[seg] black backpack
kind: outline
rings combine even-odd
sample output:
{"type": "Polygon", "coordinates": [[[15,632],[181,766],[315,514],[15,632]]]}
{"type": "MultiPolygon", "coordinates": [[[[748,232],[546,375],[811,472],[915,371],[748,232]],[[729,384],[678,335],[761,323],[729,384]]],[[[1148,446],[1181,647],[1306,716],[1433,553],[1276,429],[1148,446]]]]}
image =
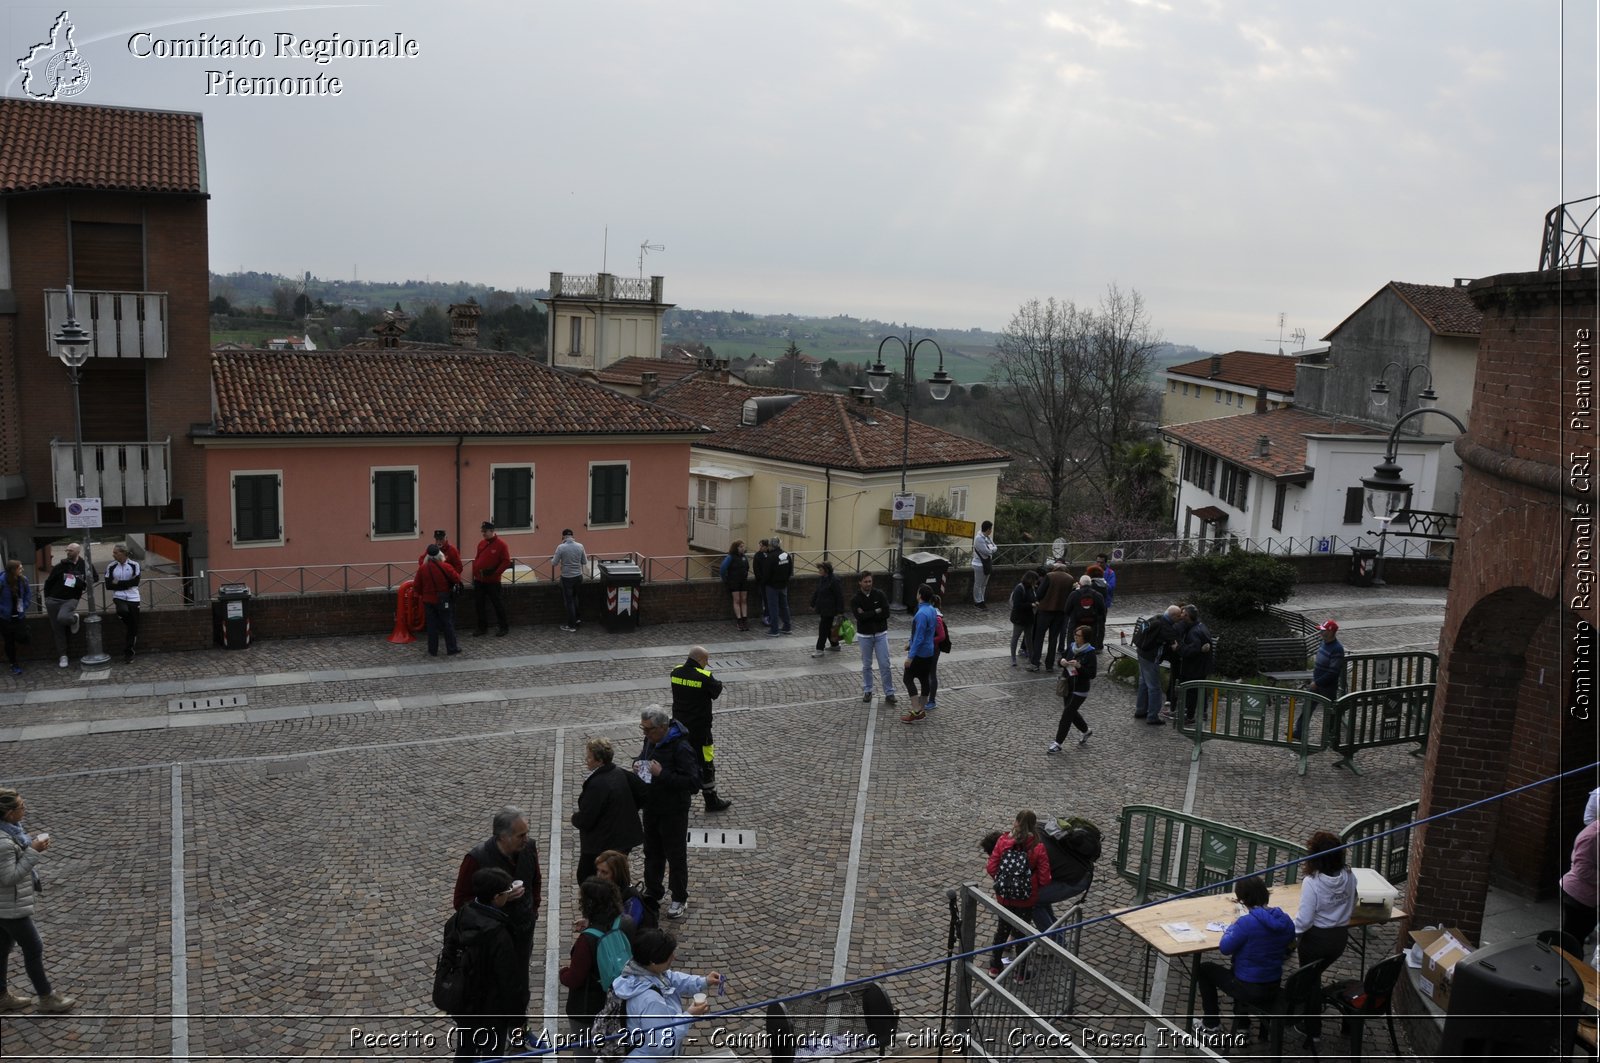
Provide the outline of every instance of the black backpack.
{"type": "Polygon", "coordinates": [[[442,947],[437,958],[432,995],[432,1003],[443,1012],[452,1016],[464,1014],[469,1000],[470,984],[473,980],[474,954],[463,942],[459,933],[458,913],[451,916],[444,926],[442,947]]]}
{"type": "Polygon", "coordinates": [[[1057,820],[1054,835],[1068,851],[1089,863],[1097,862],[1103,854],[1103,840],[1101,831],[1092,821],[1079,817],[1064,817],[1057,820]]]}
{"type": "Polygon", "coordinates": [[[1033,870],[1029,858],[1029,852],[1014,841],[1002,856],[997,866],[994,878],[996,898],[1003,902],[1028,903],[1033,897],[1033,870]]]}
{"type": "Polygon", "coordinates": [[[1155,618],[1139,617],[1134,624],[1132,634],[1132,643],[1137,650],[1143,651],[1150,648],[1158,637],[1158,625],[1155,618]]]}
{"type": "Polygon", "coordinates": [[[589,1030],[587,1048],[594,1053],[596,1059],[605,1063],[614,1063],[623,1059],[641,1043],[641,1037],[631,1028],[628,1013],[628,1001],[609,990],[605,1002],[589,1030]]]}

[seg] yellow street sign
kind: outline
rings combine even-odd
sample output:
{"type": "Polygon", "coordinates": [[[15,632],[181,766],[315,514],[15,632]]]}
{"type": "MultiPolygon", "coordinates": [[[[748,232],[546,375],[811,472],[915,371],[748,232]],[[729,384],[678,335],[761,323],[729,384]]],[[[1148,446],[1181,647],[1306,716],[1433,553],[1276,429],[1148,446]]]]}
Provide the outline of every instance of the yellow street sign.
{"type": "MultiPolygon", "coordinates": [[[[973,538],[977,530],[976,522],[918,514],[903,523],[907,529],[960,538],[973,538]]],[[[898,522],[892,521],[892,512],[888,509],[880,509],[879,525],[891,525],[898,522]]]]}

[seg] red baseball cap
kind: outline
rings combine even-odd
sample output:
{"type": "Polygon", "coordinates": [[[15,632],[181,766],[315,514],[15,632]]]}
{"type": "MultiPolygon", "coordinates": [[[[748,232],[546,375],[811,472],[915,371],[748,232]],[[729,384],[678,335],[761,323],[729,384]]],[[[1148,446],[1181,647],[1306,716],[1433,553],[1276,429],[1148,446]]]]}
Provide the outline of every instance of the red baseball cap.
{"type": "Polygon", "coordinates": [[[1339,629],[1338,623],[1334,619],[1329,619],[1318,625],[1317,630],[1322,631],[1332,632],[1336,633],[1339,629]]]}

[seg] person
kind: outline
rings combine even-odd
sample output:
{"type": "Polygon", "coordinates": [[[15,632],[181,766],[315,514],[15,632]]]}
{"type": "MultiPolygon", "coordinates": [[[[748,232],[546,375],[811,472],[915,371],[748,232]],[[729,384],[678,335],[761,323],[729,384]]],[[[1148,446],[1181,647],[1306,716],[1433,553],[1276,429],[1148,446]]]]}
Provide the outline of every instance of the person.
{"type": "Polygon", "coordinates": [[[518,807],[508,805],[500,809],[491,819],[492,836],[465,854],[459,866],[453,897],[453,906],[459,910],[471,900],[475,893],[474,876],[482,869],[494,869],[504,872],[508,883],[514,880],[523,882],[523,891],[505,907],[508,926],[518,953],[523,957],[525,970],[532,953],[532,942],[537,922],[542,885],[537,846],[530,838],[528,819],[518,807]]]}
{"type": "Polygon", "coordinates": [[[949,640],[948,630],[942,608],[942,596],[935,593],[932,600],[935,617],[935,653],[928,671],[927,684],[931,691],[924,706],[925,710],[934,710],[936,706],[936,694],[939,686],[938,677],[938,664],[943,653],[948,652],[949,640]]]}
{"type": "Polygon", "coordinates": [[[1583,814],[1583,821],[1585,825],[1596,822],[1600,817],[1600,787],[1590,791],[1583,814]]]}
{"type": "Polygon", "coordinates": [[[913,723],[926,719],[926,704],[936,696],[936,688],[933,679],[933,667],[938,651],[936,645],[937,612],[933,604],[934,592],[929,584],[924,583],[917,588],[918,608],[913,620],[913,628],[908,646],[902,677],[911,700],[911,708],[900,717],[902,722],[913,723]]]}
{"type": "Polygon", "coordinates": [[[1182,611],[1178,605],[1171,605],[1164,612],[1150,619],[1150,629],[1142,646],[1136,646],[1139,675],[1135,717],[1155,726],[1162,725],[1161,712],[1163,705],[1163,695],[1160,672],[1160,660],[1170,644],[1175,641],[1175,621],[1182,611]]]}
{"type": "Polygon", "coordinates": [[[1582,946],[1596,926],[1597,911],[1600,907],[1600,877],[1597,873],[1597,847],[1600,843],[1600,823],[1591,822],[1578,832],[1571,851],[1569,870],[1560,880],[1561,928],[1582,946]]]}
{"type": "Polygon", "coordinates": [[[973,576],[973,601],[980,610],[987,610],[986,597],[986,588],[993,570],[993,559],[997,551],[997,547],[992,537],[993,522],[985,520],[973,540],[972,560],[973,576]]]}
{"type": "MultiPolygon", "coordinates": [[[[447,530],[438,529],[433,532],[433,542],[429,545],[437,545],[445,558],[458,572],[463,571],[461,554],[454,544],[449,542],[447,530]]],[[[421,555],[418,560],[419,565],[423,563],[425,555],[421,555]]]]}
{"type": "MultiPolygon", "coordinates": [[[[1197,980],[1202,998],[1204,1017],[1194,1019],[1194,1030],[1205,1040],[1211,1040],[1221,1033],[1219,991],[1228,993],[1234,1000],[1259,1005],[1270,1003],[1276,996],[1285,956],[1295,937],[1294,921],[1279,908],[1266,906],[1270,895],[1265,881],[1257,875],[1237,882],[1234,899],[1247,910],[1232,922],[1222,936],[1219,949],[1222,955],[1233,958],[1231,968],[1209,960],[1198,965],[1197,980]]],[[[1235,1016],[1235,1033],[1243,1033],[1248,1026],[1235,1016]]]]}
{"type": "Polygon", "coordinates": [[[1040,832],[1039,837],[1049,863],[1050,880],[1040,888],[1033,913],[1034,925],[1041,931],[1047,931],[1055,922],[1053,905],[1086,892],[1092,880],[1093,863],[1080,856],[1046,829],[1040,832]]]}
{"type": "Polygon", "coordinates": [[[788,586],[793,573],[794,563],[792,555],[783,549],[778,538],[769,540],[768,561],[765,583],[769,637],[778,637],[791,632],[792,624],[788,594],[788,586]]]}
{"type": "Polygon", "coordinates": [[[112,592],[113,606],[123,625],[125,634],[124,657],[125,664],[132,661],[136,652],[139,632],[141,596],[139,587],[142,571],[140,564],[130,558],[126,545],[120,543],[112,548],[113,559],[106,569],[104,583],[107,590],[112,592]]]}
{"type": "Polygon", "coordinates": [[[768,626],[766,588],[771,562],[769,539],[761,539],[758,543],[757,551],[752,560],[751,590],[757,601],[762,626],[768,626]]]}
{"type": "Polygon", "coordinates": [[[743,540],[734,540],[721,566],[720,576],[725,588],[730,594],[736,624],[741,631],[748,631],[747,601],[750,566],[743,540]]]}
{"type": "Polygon", "coordinates": [[[626,1003],[628,1024],[640,1043],[628,1055],[629,1060],[665,1062],[679,1056],[687,1028],[684,1018],[702,1016],[711,1009],[708,1001],[693,1002],[686,1009],[681,1006],[682,996],[715,992],[722,981],[721,975],[714,971],[702,977],[671,970],[677,940],[669,933],[658,928],[639,932],[634,943],[634,956],[614,983],[613,992],[626,1003]]]}
{"type": "MultiPolygon", "coordinates": [[[[1084,574],[1090,578],[1091,585],[1100,596],[1109,612],[1109,602],[1110,586],[1105,577],[1105,570],[1103,565],[1097,562],[1087,566],[1084,574]]],[[[1099,637],[1103,639],[1103,631],[1099,633],[1099,637]]]]}
{"type": "Polygon", "coordinates": [[[1092,640],[1097,644],[1103,644],[1106,610],[1103,598],[1094,588],[1092,579],[1086,574],[1079,578],[1077,588],[1069,595],[1065,618],[1065,631],[1063,637],[1063,645],[1079,626],[1086,625],[1091,628],[1092,640]]]}
{"type": "MultiPolygon", "coordinates": [[[[466,986],[468,999],[460,1015],[453,1016],[458,1028],[452,1033],[457,1045],[456,1060],[490,1060],[519,1052],[530,992],[527,957],[519,957],[508,909],[526,895],[526,882],[518,887],[507,872],[494,866],[475,870],[469,881],[470,897],[453,915],[454,933],[470,955],[470,977],[466,986]]],[[[452,934],[447,928],[446,941],[452,934]]]]}
{"type": "Polygon", "coordinates": [[[27,626],[27,614],[32,602],[32,587],[24,574],[21,559],[13,558],[6,563],[4,573],[0,578],[0,634],[3,638],[5,652],[13,675],[23,674],[18,655],[18,647],[31,641],[27,626]]]}
{"type": "Polygon", "coordinates": [[[453,593],[460,580],[460,571],[448,565],[438,544],[429,544],[415,575],[413,585],[424,607],[427,631],[428,655],[437,657],[441,632],[449,655],[455,655],[461,652],[456,637],[453,615],[453,593]]]}
{"type": "Polygon", "coordinates": [[[629,858],[626,853],[616,850],[608,850],[599,854],[595,860],[596,877],[615,885],[620,893],[623,914],[627,915],[639,930],[658,926],[659,904],[641,896],[632,881],[629,858]]]}
{"type": "Polygon", "coordinates": [[[1035,590],[1039,577],[1035,571],[1027,570],[1012,591],[1010,597],[1010,619],[1013,626],[1010,647],[1010,661],[1013,668],[1017,666],[1019,643],[1024,658],[1031,660],[1031,643],[1034,624],[1034,612],[1037,601],[1035,590]]]}
{"type": "Polygon", "coordinates": [[[701,788],[698,758],[684,724],[675,720],[658,704],[643,708],[639,720],[644,742],[629,779],[643,815],[645,896],[658,904],[665,895],[661,879],[665,870],[672,899],[665,909],[666,918],[679,919],[687,913],[687,834],[691,796],[701,788]]]}
{"type": "Polygon", "coordinates": [[[1108,611],[1112,605],[1117,584],[1117,575],[1110,563],[1110,557],[1105,553],[1099,553],[1096,559],[1098,564],[1102,571],[1102,577],[1107,585],[1104,596],[1108,611]]]}
{"type": "Polygon", "coordinates": [[[713,703],[722,693],[723,685],[713,674],[709,667],[709,655],[704,646],[694,646],[689,651],[686,661],[671,672],[672,716],[686,728],[690,745],[697,750],[700,758],[700,788],[708,814],[721,812],[731,807],[732,802],[718,796],[716,788],[715,748],[713,733],[713,703]]]}
{"type": "Polygon", "coordinates": [[[1166,681],[1166,689],[1163,706],[1163,717],[1169,719],[1175,711],[1180,672],[1180,653],[1189,625],[1189,621],[1183,605],[1179,603],[1177,616],[1173,617],[1172,638],[1162,654],[1162,660],[1167,664],[1166,681]]]}
{"type": "Polygon", "coordinates": [[[862,665],[863,703],[871,703],[873,695],[873,660],[878,660],[879,683],[887,704],[895,704],[897,700],[891,674],[887,631],[890,609],[887,597],[883,591],[875,588],[873,574],[861,571],[858,575],[858,592],[853,596],[851,607],[855,620],[862,665]]]}
{"type": "Polygon", "coordinates": [[[596,859],[600,853],[611,850],[625,854],[644,841],[638,810],[628,778],[628,774],[614,764],[614,748],[607,738],[592,738],[585,743],[585,762],[589,772],[582,785],[577,810],[571,817],[571,825],[579,831],[580,843],[575,878],[580,883],[596,874],[596,859]]]}
{"type": "MultiPolygon", "coordinates": [[[[1354,873],[1347,867],[1345,845],[1337,835],[1327,831],[1316,831],[1305,845],[1307,855],[1299,907],[1293,919],[1295,933],[1299,935],[1297,957],[1300,966],[1313,962],[1324,962],[1324,970],[1343,954],[1348,944],[1349,924],[1358,897],[1354,873]]],[[[1313,1045],[1321,1032],[1320,1006],[1307,1007],[1303,1028],[1309,1044],[1313,1045]]]]}
{"type": "MultiPolygon", "coordinates": [[[[1186,623],[1178,652],[1179,656],[1178,673],[1180,682],[1205,680],[1211,674],[1213,655],[1213,643],[1208,629],[1201,619],[1197,605],[1190,604],[1183,607],[1186,623]]],[[[1189,724],[1194,722],[1200,698],[1200,690],[1192,688],[1185,692],[1184,723],[1189,724]]]]}
{"type": "Polygon", "coordinates": [[[575,540],[571,528],[562,530],[562,540],[552,556],[552,561],[558,571],[567,621],[560,626],[560,630],[567,632],[576,632],[580,627],[579,595],[588,558],[583,546],[575,540]]]}
{"type": "Polygon", "coordinates": [[[511,567],[511,557],[507,544],[498,536],[494,523],[486,520],[481,523],[481,538],[476,548],[472,571],[476,625],[473,634],[478,637],[486,636],[488,628],[488,609],[492,605],[497,625],[496,635],[501,638],[509,633],[509,626],[502,598],[502,581],[504,573],[511,567]]]}
{"type": "Polygon", "coordinates": [[[54,1014],[69,1012],[76,1004],[76,999],[54,989],[45,972],[42,939],[33,921],[37,895],[41,892],[37,865],[53,841],[47,833],[30,834],[23,825],[27,807],[18,790],[0,787],[0,1012],[18,1011],[34,1005],[34,999],[11,992],[7,987],[7,967],[13,944],[21,950],[26,972],[37,994],[37,1008],[41,1013],[54,1014]]]}
{"type": "Polygon", "coordinates": [[[65,547],[65,556],[52,567],[46,581],[44,590],[46,613],[58,657],[58,667],[65,668],[69,666],[69,636],[78,632],[81,623],[77,608],[90,577],[90,570],[81,555],[81,544],[71,543],[65,547]]]}
{"type": "Polygon", "coordinates": [[[620,929],[630,940],[636,936],[636,925],[623,913],[621,895],[612,881],[590,876],[580,883],[578,903],[580,915],[574,921],[574,937],[569,952],[569,963],[558,970],[559,983],[569,989],[566,1011],[572,1033],[580,1037],[589,1031],[603,1006],[611,986],[602,980],[598,960],[598,947],[605,934],[612,929],[620,929]]]}
{"type": "Polygon", "coordinates": [[[1089,625],[1080,625],[1074,632],[1071,645],[1065,650],[1059,662],[1067,680],[1067,689],[1063,696],[1063,711],[1059,720],[1054,739],[1047,749],[1047,753],[1054,754],[1060,753],[1070,727],[1075,727],[1081,732],[1080,745],[1086,744],[1092,733],[1081,713],[1081,708],[1087,698],[1091,684],[1097,673],[1098,649],[1092,641],[1093,633],[1089,625]]]}
{"type": "Polygon", "coordinates": [[[1063,563],[1051,563],[1040,590],[1037,604],[1033,645],[1029,671],[1039,672],[1042,662],[1046,671],[1052,670],[1059,653],[1064,623],[1065,613],[1074,584],[1063,563]]]}
{"type": "MultiPolygon", "coordinates": [[[[1339,624],[1332,618],[1326,620],[1316,628],[1322,639],[1313,661],[1313,673],[1310,683],[1310,691],[1336,702],[1344,668],[1345,649],[1338,639],[1339,624]]],[[[1311,711],[1311,704],[1305,703],[1298,711],[1291,733],[1291,740],[1299,740],[1302,729],[1311,711]]]]}
{"type": "Polygon", "coordinates": [[[842,581],[835,574],[833,564],[824,560],[818,564],[818,579],[812,593],[811,604],[818,615],[818,633],[813,658],[821,657],[826,650],[839,651],[841,644],[836,625],[844,610],[842,581]]]}
{"type": "MultiPolygon", "coordinates": [[[[988,857],[986,871],[995,881],[995,896],[1000,905],[1021,919],[1031,923],[1040,890],[1050,882],[1051,868],[1037,829],[1037,817],[1033,811],[1025,809],[1017,813],[1012,830],[998,839],[988,857]],[[1027,877],[1025,882],[1009,883],[1006,854],[1013,849],[1021,850],[1026,861],[1027,877]]],[[[1012,938],[1021,939],[1028,936],[1004,917],[998,917],[990,957],[989,973],[994,976],[1001,972],[1005,943],[1012,938]]],[[[1027,975],[1024,971],[1017,980],[1026,980],[1027,975]]]]}

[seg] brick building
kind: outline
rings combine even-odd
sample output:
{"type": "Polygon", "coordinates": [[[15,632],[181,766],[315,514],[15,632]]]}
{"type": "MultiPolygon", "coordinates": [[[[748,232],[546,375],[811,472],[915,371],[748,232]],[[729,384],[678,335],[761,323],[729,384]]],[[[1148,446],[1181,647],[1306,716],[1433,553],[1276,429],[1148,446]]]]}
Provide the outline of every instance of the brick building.
{"type": "Polygon", "coordinates": [[[54,355],[51,337],[65,319],[65,287],[76,289],[76,317],[93,338],[81,377],[86,494],[103,498],[105,527],[96,539],[166,537],[160,549],[189,574],[204,564],[206,515],[201,454],[189,443],[190,425],[209,419],[207,198],[202,118],[195,114],[6,99],[0,104],[0,304],[0,551],[49,565],[49,544],[66,537],[63,500],[76,495],[73,455],[73,395],[68,371],[54,355]]]}

